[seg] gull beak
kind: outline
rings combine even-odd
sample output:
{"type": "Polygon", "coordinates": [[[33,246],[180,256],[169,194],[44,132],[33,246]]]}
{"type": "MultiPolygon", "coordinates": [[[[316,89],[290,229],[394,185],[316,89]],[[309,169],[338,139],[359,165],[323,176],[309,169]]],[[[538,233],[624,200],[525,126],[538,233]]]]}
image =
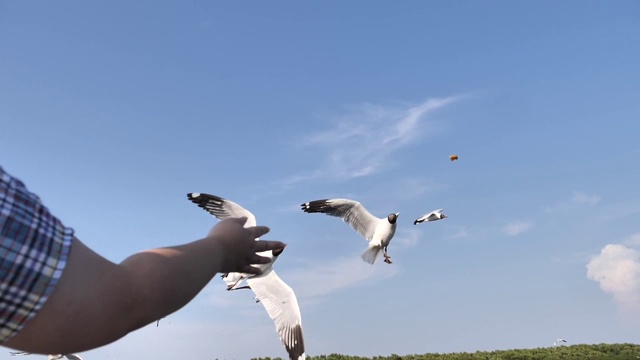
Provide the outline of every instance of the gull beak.
{"type": "Polygon", "coordinates": [[[400,213],[398,212],[399,213],[395,213],[396,217],[398,217],[400,213]]]}
{"type": "Polygon", "coordinates": [[[285,246],[279,249],[272,250],[273,257],[274,256],[279,256],[284,250],[286,246],[285,244],[285,246]]]}

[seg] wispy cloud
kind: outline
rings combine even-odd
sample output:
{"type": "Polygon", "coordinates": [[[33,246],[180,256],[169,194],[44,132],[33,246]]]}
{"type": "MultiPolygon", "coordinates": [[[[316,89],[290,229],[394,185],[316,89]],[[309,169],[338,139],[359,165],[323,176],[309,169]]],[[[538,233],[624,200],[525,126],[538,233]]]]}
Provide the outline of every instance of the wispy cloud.
{"type": "Polygon", "coordinates": [[[583,250],[570,253],[561,253],[553,254],[550,259],[554,262],[559,263],[576,264],[580,264],[582,265],[590,261],[591,258],[593,257],[594,249],[589,250],[583,250]]]}
{"type": "Polygon", "coordinates": [[[226,285],[221,279],[214,279],[202,292],[203,294],[202,298],[204,298],[207,304],[223,308],[232,307],[236,307],[240,304],[250,304],[250,301],[240,301],[238,299],[247,300],[255,295],[251,290],[240,289],[242,290],[226,291],[226,285]]]}
{"type": "Polygon", "coordinates": [[[622,310],[640,310],[640,251],[635,250],[619,244],[609,244],[602,249],[599,255],[593,257],[587,265],[587,278],[599,283],[602,290],[613,295],[615,302],[619,305],[622,310]]]}
{"type": "Polygon", "coordinates": [[[303,145],[318,148],[324,160],[317,170],[295,174],[280,182],[285,185],[290,185],[310,179],[328,179],[343,180],[370,175],[379,172],[389,160],[393,153],[411,143],[430,129],[424,121],[429,114],[462,98],[458,97],[436,98],[429,99],[422,103],[414,106],[389,107],[368,104],[356,107],[351,113],[339,117],[335,128],[305,137],[303,145]]]}
{"type": "Polygon", "coordinates": [[[359,256],[355,255],[345,258],[340,258],[333,261],[327,261],[320,263],[308,263],[305,267],[297,269],[293,271],[288,271],[282,277],[295,290],[296,294],[299,299],[312,298],[317,299],[318,297],[325,296],[345,288],[360,286],[375,281],[379,281],[396,275],[399,271],[398,267],[381,266],[379,262],[373,265],[365,263],[359,256]]]}
{"type": "Polygon", "coordinates": [[[594,206],[598,205],[602,200],[601,196],[593,194],[589,194],[582,192],[578,191],[574,191],[570,198],[559,202],[554,205],[548,206],[545,210],[550,213],[562,211],[567,211],[573,209],[577,207],[594,206]]]}
{"type": "Polygon", "coordinates": [[[502,229],[504,233],[510,236],[515,236],[525,232],[532,228],[533,224],[529,222],[521,221],[517,221],[508,224],[503,227],[502,229]]]}
{"type": "Polygon", "coordinates": [[[625,238],[623,242],[624,244],[633,246],[636,245],[640,245],[640,232],[629,236],[626,238],[625,238]]]}
{"type": "Polygon", "coordinates": [[[467,237],[469,233],[466,226],[449,226],[450,230],[448,234],[447,238],[455,240],[455,239],[459,239],[467,237]]]}
{"type": "Polygon", "coordinates": [[[418,229],[402,229],[397,231],[394,237],[392,242],[393,248],[398,249],[405,249],[410,248],[416,246],[421,238],[423,238],[423,232],[418,229]]]}
{"type": "MultiPolygon", "coordinates": [[[[357,253],[351,256],[339,258],[332,261],[324,261],[320,263],[303,260],[298,267],[277,270],[278,274],[287,284],[293,288],[299,300],[310,299],[317,299],[345,288],[360,286],[394,276],[399,272],[399,267],[380,266],[379,260],[374,266],[364,262],[357,253]]],[[[214,281],[203,292],[206,303],[218,307],[227,308],[231,307],[239,309],[240,313],[246,316],[260,316],[264,309],[255,307],[254,294],[251,290],[226,291],[226,285],[221,281],[214,281]]],[[[417,230],[409,230],[395,236],[393,242],[396,249],[403,249],[415,246],[420,238],[421,232],[417,230]]]]}
{"type": "Polygon", "coordinates": [[[601,197],[596,195],[591,195],[581,192],[574,192],[573,194],[572,201],[574,204],[583,205],[588,205],[592,206],[596,205],[601,201],[601,197]]]}
{"type": "Polygon", "coordinates": [[[419,196],[426,194],[438,192],[448,188],[447,184],[433,180],[416,177],[410,177],[398,181],[394,188],[397,190],[393,194],[395,199],[414,199],[419,196]]]}
{"type": "Polygon", "coordinates": [[[223,319],[214,312],[198,318],[184,316],[185,311],[173,314],[168,318],[161,321],[158,327],[153,323],[139,330],[132,332],[125,337],[111,344],[80,354],[84,358],[93,359],[143,359],[166,360],[178,358],[203,359],[249,359],[268,354],[274,357],[286,355],[286,351],[279,341],[278,336],[273,325],[262,305],[253,303],[256,308],[261,308],[261,316],[257,319],[251,318],[247,320],[239,319],[234,312],[234,319],[223,319]],[[161,350],[153,354],[153,349],[160,348],[157,344],[162,344],[161,350]]]}

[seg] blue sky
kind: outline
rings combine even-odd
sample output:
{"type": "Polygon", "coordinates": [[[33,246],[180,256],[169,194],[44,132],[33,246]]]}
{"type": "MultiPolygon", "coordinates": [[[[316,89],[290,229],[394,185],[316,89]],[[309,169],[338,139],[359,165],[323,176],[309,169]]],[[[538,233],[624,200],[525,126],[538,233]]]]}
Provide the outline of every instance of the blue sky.
{"type": "MultiPolygon", "coordinates": [[[[640,342],[637,327],[640,315],[640,196],[636,190],[640,179],[640,46],[640,3],[633,1],[444,2],[408,1],[240,2],[66,1],[60,2],[0,2],[0,152],[3,169],[22,179],[87,244],[115,263],[140,250],[195,240],[204,236],[217,221],[186,200],[186,192],[209,192],[242,204],[273,230],[266,237],[290,244],[276,264],[277,273],[298,292],[308,354],[344,353],[363,356],[504,349],[549,346],[560,336],[573,343],[640,342]],[[300,211],[300,202],[332,197],[356,198],[378,217],[400,211],[398,231],[388,250],[395,263],[368,265],[358,258],[367,243],[338,219],[300,211]],[[444,208],[447,220],[414,226],[414,218],[436,208],[444,208]],[[453,152],[460,156],[456,163],[447,159],[453,152]]],[[[227,293],[217,277],[184,309],[109,346],[83,353],[85,359],[175,358],[228,359],[286,355],[268,315],[249,292],[227,293]]]]}

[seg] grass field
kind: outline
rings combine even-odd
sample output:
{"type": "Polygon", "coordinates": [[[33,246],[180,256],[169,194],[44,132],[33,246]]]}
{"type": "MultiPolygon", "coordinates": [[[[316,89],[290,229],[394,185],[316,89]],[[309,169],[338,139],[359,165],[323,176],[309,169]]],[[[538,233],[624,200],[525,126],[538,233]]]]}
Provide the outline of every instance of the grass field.
{"type": "MultiPolygon", "coordinates": [[[[455,353],[441,354],[435,353],[404,355],[400,355],[394,354],[387,356],[363,357],[351,355],[333,354],[326,355],[308,356],[307,360],[429,360],[433,359],[444,360],[461,360],[470,359],[477,360],[481,359],[488,360],[501,360],[560,359],[580,360],[605,359],[640,359],[640,344],[633,344],[626,343],[622,344],[609,344],[577,345],[527,349],[520,349],[489,351],[480,351],[472,353],[455,353]]],[[[280,358],[259,358],[251,360],[283,360],[280,358]]]]}

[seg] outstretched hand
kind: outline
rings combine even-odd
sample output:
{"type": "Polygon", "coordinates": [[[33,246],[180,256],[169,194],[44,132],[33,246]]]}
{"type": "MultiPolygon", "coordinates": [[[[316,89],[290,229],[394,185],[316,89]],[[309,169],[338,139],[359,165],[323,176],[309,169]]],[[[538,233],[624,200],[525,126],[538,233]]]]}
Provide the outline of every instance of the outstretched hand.
{"type": "Polygon", "coordinates": [[[253,274],[257,275],[261,274],[261,270],[250,265],[252,264],[266,264],[271,261],[269,258],[257,255],[256,253],[265,251],[281,249],[287,245],[279,241],[268,241],[264,240],[256,241],[256,239],[269,232],[269,228],[265,226],[258,226],[245,228],[243,227],[247,220],[246,216],[238,218],[228,218],[221,221],[214,226],[209,232],[208,237],[212,238],[219,242],[225,250],[221,271],[226,272],[239,272],[253,274]]]}

